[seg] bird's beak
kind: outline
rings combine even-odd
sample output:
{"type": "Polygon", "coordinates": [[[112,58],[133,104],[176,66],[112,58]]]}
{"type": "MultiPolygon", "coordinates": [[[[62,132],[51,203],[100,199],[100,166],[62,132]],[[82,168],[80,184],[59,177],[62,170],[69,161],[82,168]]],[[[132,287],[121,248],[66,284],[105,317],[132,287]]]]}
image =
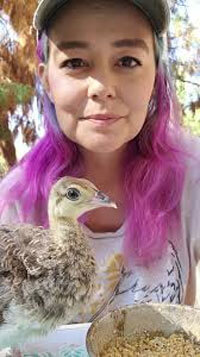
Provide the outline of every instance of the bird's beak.
{"type": "Polygon", "coordinates": [[[101,206],[117,208],[117,206],[115,202],[113,201],[106,195],[101,191],[96,191],[95,196],[92,198],[91,203],[98,207],[101,206]]]}

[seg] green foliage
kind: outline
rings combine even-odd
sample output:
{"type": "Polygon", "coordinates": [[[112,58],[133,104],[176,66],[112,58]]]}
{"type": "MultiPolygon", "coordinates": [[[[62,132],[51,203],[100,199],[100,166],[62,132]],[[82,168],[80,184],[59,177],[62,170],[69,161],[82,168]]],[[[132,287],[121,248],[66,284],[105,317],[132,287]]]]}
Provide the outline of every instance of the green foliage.
{"type": "Polygon", "coordinates": [[[185,115],[183,117],[183,125],[187,128],[194,134],[200,136],[200,108],[195,111],[195,115],[190,109],[186,110],[185,115]]]}
{"type": "Polygon", "coordinates": [[[8,166],[5,160],[1,154],[0,155],[0,179],[5,175],[8,170],[8,166]]]}
{"type": "Polygon", "coordinates": [[[25,104],[29,101],[33,94],[33,90],[31,86],[18,83],[10,82],[0,83],[0,107],[3,108],[10,109],[14,106],[15,108],[17,104],[25,104]]]}

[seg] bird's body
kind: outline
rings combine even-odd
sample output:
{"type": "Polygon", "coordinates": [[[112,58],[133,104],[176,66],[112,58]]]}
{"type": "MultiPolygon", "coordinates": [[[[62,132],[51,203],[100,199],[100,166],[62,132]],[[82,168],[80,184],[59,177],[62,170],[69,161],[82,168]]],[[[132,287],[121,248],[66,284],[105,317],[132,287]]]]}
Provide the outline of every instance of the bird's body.
{"type": "MultiPolygon", "coordinates": [[[[96,274],[95,261],[86,236],[85,236],[77,219],[79,214],[95,208],[91,192],[94,196],[98,196],[98,191],[93,185],[86,187],[90,184],[85,180],[68,178],[60,179],[51,192],[49,203],[49,209],[50,229],[28,225],[0,225],[0,345],[0,349],[5,347],[23,342],[33,336],[45,334],[60,324],[70,322],[88,301],[92,293],[96,274]],[[79,186],[80,193],[83,188],[84,192],[81,202],[74,198],[79,186]],[[71,198],[66,196],[66,191],[70,194],[71,198]],[[85,188],[80,186],[84,182],[85,188]],[[89,193],[87,198],[87,188],[89,193]]],[[[97,201],[101,202],[100,206],[112,206],[112,202],[102,204],[103,193],[99,193],[98,201],[95,197],[95,204],[97,209],[97,201]]]]}

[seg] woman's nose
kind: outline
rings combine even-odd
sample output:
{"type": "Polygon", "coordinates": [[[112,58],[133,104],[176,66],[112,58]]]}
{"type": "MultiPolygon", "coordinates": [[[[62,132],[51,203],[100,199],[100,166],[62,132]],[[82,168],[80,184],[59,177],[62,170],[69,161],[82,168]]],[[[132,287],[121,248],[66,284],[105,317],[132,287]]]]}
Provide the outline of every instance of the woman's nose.
{"type": "Polygon", "coordinates": [[[108,80],[102,80],[92,77],[90,77],[88,88],[88,97],[94,99],[104,100],[109,99],[114,99],[116,96],[116,87],[114,83],[111,79],[111,78],[108,80]]]}

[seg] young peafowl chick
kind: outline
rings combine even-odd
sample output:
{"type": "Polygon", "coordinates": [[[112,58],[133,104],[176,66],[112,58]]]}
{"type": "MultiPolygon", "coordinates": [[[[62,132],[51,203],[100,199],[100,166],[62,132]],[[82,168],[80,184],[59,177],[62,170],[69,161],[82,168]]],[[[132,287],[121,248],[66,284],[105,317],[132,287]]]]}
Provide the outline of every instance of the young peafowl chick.
{"type": "Polygon", "coordinates": [[[45,334],[59,325],[68,323],[76,316],[89,299],[93,290],[95,279],[95,261],[88,243],[87,238],[84,234],[78,221],[78,217],[84,213],[102,206],[116,208],[116,204],[100,191],[88,180],[69,177],[64,177],[57,181],[51,189],[48,206],[49,221],[50,229],[23,224],[15,226],[9,225],[0,225],[0,345],[0,349],[22,343],[32,337],[45,334]]]}

